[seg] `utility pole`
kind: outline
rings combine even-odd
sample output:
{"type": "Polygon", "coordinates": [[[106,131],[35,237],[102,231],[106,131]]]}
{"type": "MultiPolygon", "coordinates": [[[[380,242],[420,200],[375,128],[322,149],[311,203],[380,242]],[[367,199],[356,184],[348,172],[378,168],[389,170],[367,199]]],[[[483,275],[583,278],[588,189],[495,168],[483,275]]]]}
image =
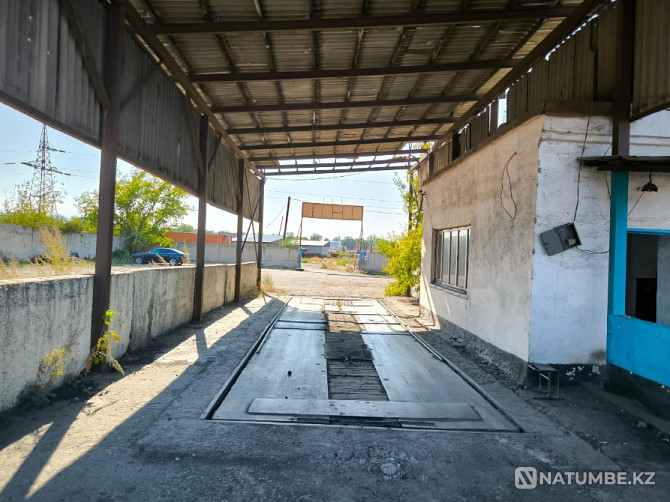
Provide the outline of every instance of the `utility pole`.
{"type": "Polygon", "coordinates": [[[55,179],[54,174],[59,174],[69,176],[70,174],[62,172],[55,168],[51,163],[50,152],[58,152],[65,153],[65,151],[56,149],[49,145],[47,133],[47,126],[43,125],[40,142],[37,152],[36,161],[22,162],[20,164],[26,165],[34,169],[33,177],[31,182],[29,199],[31,209],[36,211],[40,214],[54,215],[56,211],[57,195],[55,188],[55,179]]]}
{"type": "Polygon", "coordinates": [[[288,222],[289,211],[290,209],[291,197],[289,196],[288,198],[286,214],[285,223],[284,225],[283,238],[282,240],[285,241],[286,237],[287,228],[288,222]]]}

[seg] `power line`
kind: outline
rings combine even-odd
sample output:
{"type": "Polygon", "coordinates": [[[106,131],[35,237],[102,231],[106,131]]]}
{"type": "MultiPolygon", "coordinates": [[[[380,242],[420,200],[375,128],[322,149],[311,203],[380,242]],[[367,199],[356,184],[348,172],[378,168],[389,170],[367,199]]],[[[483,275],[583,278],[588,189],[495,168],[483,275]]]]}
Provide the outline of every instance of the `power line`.
{"type": "Polygon", "coordinates": [[[31,208],[42,214],[55,214],[58,196],[55,189],[55,174],[70,176],[70,174],[60,171],[51,164],[50,153],[55,152],[66,153],[62,150],[59,150],[50,146],[48,140],[46,125],[43,125],[40,142],[35,161],[21,162],[21,164],[26,165],[34,169],[33,177],[30,186],[30,190],[29,199],[31,208]]]}
{"type": "Polygon", "coordinates": [[[270,190],[265,190],[268,192],[276,193],[295,194],[312,196],[319,197],[331,197],[344,199],[359,200],[379,202],[398,202],[398,200],[382,199],[376,199],[365,197],[357,197],[343,196],[328,194],[321,194],[302,192],[297,192],[293,191],[287,192],[288,191],[270,190]]]}

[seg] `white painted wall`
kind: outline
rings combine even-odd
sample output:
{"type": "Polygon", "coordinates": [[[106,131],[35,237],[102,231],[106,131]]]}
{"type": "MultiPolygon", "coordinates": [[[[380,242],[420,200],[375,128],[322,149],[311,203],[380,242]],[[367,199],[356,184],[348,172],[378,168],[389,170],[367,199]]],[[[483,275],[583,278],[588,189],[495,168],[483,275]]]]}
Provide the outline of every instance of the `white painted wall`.
{"type": "MultiPolygon", "coordinates": [[[[539,142],[544,120],[538,116],[467,157],[433,181],[425,185],[422,263],[421,304],[445,319],[467,330],[495,346],[528,361],[529,349],[531,280],[533,256],[533,239],[539,142]],[[433,230],[457,227],[471,225],[468,289],[466,298],[431,285],[433,243],[433,230]],[[501,176],[506,162],[516,152],[508,166],[513,195],[517,205],[517,214],[513,224],[501,205],[501,176]]],[[[503,203],[513,213],[513,205],[508,192],[503,189],[503,203]]]]}
{"type": "MultiPolygon", "coordinates": [[[[93,286],[93,276],[65,276],[56,278],[12,280],[0,281],[0,411],[14,406],[21,391],[29,384],[35,381],[40,361],[47,353],[59,347],[69,347],[65,358],[64,371],[66,375],[79,373],[83,369],[90,347],[91,313],[93,286]]],[[[112,346],[114,355],[118,357],[130,349],[142,348],[150,340],[191,319],[195,273],[195,267],[141,267],[112,274],[110,308],[116,312],[110,327],[120,335],[120,344],[112,346]]],[[[235,265],[210,265],[205,267],[203,308],[206,312],[233,300],[235,265]]],[[[241,295],[245,298],[256,294],[256,262],[242,264],[241,295]]]]}
{"type": "MultiPolygon", "coordinates": [[[[578,157],[583,156],[596,156],[610,154],[611,122],[606,117],[577,118],[545,117],[539,152],[536,225],[531,314],[530,360],[539,363],[598,364],[605,363],[607,307],[609,230],[609,175],[582,166],[579,187],[579,203],[575,224],[582,242],[581,250],[573,249],[551,256],[546,254],[539,237],[542,232],[573,221],[577,201],[578,157]],[[589,131],[585,143],[585,131],[588,122],[589,131]]],[[[668,176],[653,176],[660,189],[656,197],[644,195],[629,217],[629,228],[670,228],[670,189],[668,176]],[[661,185],[667,188],[661,192],[661,185]]],[[[654,124],[666,122],[669,114],[663,113],[657,117],[651,116],[632,127],[631,155],[670,155],[670,130],[662,131],[654,124]],[[653,133],[667,136],[648,136],[653,133]]],[[[633,206],[640,194],[638,190],[649,178],[639,175],[630,175],[629,208],[633,206]]]]}
{"type": "MultiPolygon", "coordinates": [[[[578,157],[610,154],[611,122],[606,117],[574,118],[541,116],[530,120],[467,157],[434,180],[425,185],[421,304],[439,315],[503,350],[527,361],[568,364],[605,363],[609,232],[609,175],[583,166],[579,175],[578,157]],[[463,226],[472,224],[468,293],[465,298],[430,285],[433,257],[433,230],[463,226]],[[582,242],[581,250],[573,249],[551,256],[546,255],[539,236],[543,232],[574,220],[582,242]],[[513,152],[518,152],[509,167],[518,214],[513,228],[500,203],[502,167],[513,152]],[[575,216],[579,176],[579,205],[575,216]],[[585,141],[587,122],[589,131],[585,141]]],[[[648,175],[630,175],[629,208],[629,228],[670,229],[670,175],[652,175],[659,192],[641,194],[639,188],[648,181],[648,175]]],[[[632,124],[631,155],[670,155],[670,112],[661,112],[632,124]]],[[[662,286],[659,274],[659,295],[666,311],[670,311],[670,286],[662,286]]],[[[503,201],[510,207],[508,193],[503,189],[503,201]]]]}
{"type": "MultiPolygon", "coordinates": [[[[40,242],[39,230],[15,225],[0,223],[0,256],[7,258],[15,258],[21,261],[28,261],[35,256],[45,252],[45,246],[40,242]]],[[[65,234],[68,248],[71,252],[76,252],[81,258],[90,257],[94,257],[96,253],[96,235],[92,234],[65,234]]],[[[118,237],[114,237],[113,242],[113,249],[118,249],[122,247],[123,241],[118,237]]]]}

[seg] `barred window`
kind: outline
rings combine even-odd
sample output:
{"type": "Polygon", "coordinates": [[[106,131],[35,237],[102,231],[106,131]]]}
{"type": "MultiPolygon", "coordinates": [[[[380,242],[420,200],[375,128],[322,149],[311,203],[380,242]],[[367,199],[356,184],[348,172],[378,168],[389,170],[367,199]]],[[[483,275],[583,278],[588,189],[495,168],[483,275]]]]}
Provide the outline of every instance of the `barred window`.
{"type": "Polygon", "coordinates": [[[462,291],[467,290],[468,280],[468,259],[470,232],[470,227],[462,227],[460,228],[439,230],[435,231],[435,240],[434,238],[435,254],[433,283],[462,291]]]}

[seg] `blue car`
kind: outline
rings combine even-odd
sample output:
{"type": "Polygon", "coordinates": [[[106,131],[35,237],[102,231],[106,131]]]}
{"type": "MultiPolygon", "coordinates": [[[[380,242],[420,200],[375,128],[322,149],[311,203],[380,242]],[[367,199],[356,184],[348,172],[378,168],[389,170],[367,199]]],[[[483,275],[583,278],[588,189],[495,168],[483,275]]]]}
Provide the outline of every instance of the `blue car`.
{"type": "Polygon", "coordinates": [[[133,261],[137,264],[144,264],[152,262],[165,262],[173,266],[182,265],[186,258],[186,254],[178,250],[170,248],[155,248],[146,252],[133,254],[132,257],[133,261]]]}

